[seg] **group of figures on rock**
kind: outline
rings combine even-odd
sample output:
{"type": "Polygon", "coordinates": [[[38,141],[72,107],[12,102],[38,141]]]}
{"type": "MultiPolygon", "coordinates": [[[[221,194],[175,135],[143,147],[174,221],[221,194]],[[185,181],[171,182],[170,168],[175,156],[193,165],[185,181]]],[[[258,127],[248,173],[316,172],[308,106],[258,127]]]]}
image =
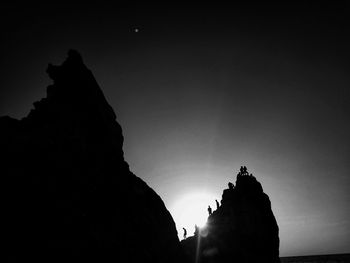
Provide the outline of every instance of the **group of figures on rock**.
{"type": "MultiPolygon", "coordinates": [[[[240,169],[239,173],[237,174],[237,178],[239,178],[242,176],[253,176],[252,173],[249,173],[246,166],[241,166],[240,169]]],[[[233,183],[232,182],[228,182],[228,189],[230,190],[234,190],[235,187],[233,183]]],[[[208,210],[208,215],[211,216],[213,212],[213,211],[210,205],[208,205],[207,212],[208,210]]],[[[194,234],[195,236],[198,235],[199,231],[199,228],[196,224],[195,226],[195,230],[194,234]]],[[[186,228],[183,227],[183,232],[184,230],[183,237],[185,240],[187,237],[187,232],[186,228]]],[[[215,199],[216,205],[216,210],[218,210],[220,206],[219,200],[215,199]]]]}

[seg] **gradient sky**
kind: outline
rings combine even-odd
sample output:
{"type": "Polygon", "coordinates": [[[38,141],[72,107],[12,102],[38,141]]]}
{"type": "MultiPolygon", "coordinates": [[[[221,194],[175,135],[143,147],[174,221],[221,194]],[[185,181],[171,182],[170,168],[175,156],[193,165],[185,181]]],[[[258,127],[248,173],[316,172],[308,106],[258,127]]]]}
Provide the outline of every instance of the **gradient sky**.
{"type": "Polygon", "coordinates": [[[350,125],[349,22],[349,7],[345,5],[303,4],[233,6],[229,8],[150,7],[142,6],[123,8],[88,5],[0,6],[1,40],[0,114],[20,118],[28,114],[33,102],[45,96],[46,87],[50,82],[45,72],[48,62],[59,64],[65,59],[67,50],[72,47],[81,52],[88,67],[92,70],[106,97],[116,112],[125,137],[124,150],[126,159],[134,173],[148,183],[162,198],[169,210],[183,196],[191,192],[206,191],[219,199],[228,181],[234,181],[240,165],[245,165],[256,176],[271,199],[273,211],[280,226],[281,256],[350,252],[350,125]]]}

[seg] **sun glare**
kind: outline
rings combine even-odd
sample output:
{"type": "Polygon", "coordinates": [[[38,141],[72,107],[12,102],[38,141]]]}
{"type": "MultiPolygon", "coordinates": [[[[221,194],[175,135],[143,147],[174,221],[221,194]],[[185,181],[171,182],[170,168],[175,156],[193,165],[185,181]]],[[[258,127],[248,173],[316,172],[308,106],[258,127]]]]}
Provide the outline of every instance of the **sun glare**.
{"type": "Polygon", "coordinates": [[[177,229],[180,240],[183,238],[183,226],[187,231],[187,236],[193,235],[195,229],[195,225],[200,227],[204,227],[207,221],[208,215],[208,211],[207,209],[209,204],[215,211],[214,203],[215,205],[215,196],[204,192],[197,193],[188,194],[179,199],[170,210],[176,224],[177,229]]]}

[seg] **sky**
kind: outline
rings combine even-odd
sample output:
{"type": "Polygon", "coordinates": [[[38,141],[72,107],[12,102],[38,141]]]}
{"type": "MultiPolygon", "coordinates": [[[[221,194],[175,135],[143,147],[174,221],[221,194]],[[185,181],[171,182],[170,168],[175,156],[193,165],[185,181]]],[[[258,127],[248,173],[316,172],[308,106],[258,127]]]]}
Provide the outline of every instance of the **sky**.
{"type": "Polygon", "coordinates": [[[118,121],[123,128],[125,158],[131,170],[157,192],[171,212],[181,198],[192,193],[204,192],[219,200],[229,181],[235,182],[235,177],[241,165],[246,165],[261,183],[265,192],[269,195],[280,230],[280,256],[340,253],[350,253],[350,135],[349,14],[349,6],[343,3],[337,4],[312,2],[256,5],[252,4],[221,7],[205,6],[156,6],[50,5],[2,5],[0,9],[0,28],[1,32],[0,51],[0,114],[20,118],[28,114],[34,102],[45,96],[50,81],[45,72],[48,63],[59,64],[64,61],[68,49],[75,48],[81,53],[86,65],[92,70],[108,101],[116,112],[118,121]]]}

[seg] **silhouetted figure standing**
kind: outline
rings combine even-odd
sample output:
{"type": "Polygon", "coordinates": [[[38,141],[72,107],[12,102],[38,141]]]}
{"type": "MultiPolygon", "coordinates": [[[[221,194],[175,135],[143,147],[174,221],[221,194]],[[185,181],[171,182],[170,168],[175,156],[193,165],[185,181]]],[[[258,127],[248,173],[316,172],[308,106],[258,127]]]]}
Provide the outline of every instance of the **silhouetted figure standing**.
{"type": "Polygon", "coordinates": [[[209,205],[208,208],[208,212],[210,216],[212,213],[212,209],[209,205]]]}
{"type": "Polygon", "coordinates": [[[238,172],[242,175],[243,175],[244,169],[242,165],[240,168],[240,172],[238,172]]]}
{"type": "Polygon", "coordinates": [[[184,227],[183,229],[184,232],[183,237],[185,240],[187,237],[187,231],[184,227]]]}
{"type": "Polygon", "coordinates": [[[219,200],[215,200],[216,204],[216,208],[219,209],[220,205],[218,201],[219,200]]]}
{"type": "Polygon", "coordinates": [[[240,171],[238,175],[239,176],[249,175],[248,170],[247,172],[247,167],[245,166],[241,166],[240,169],[240,171]]]}
{"type": "Polygon", "coordinates": [[[232,190],[233,190],[234,186],[234,184],[230,182],[228,184],[229,189],[232,190]]]}

